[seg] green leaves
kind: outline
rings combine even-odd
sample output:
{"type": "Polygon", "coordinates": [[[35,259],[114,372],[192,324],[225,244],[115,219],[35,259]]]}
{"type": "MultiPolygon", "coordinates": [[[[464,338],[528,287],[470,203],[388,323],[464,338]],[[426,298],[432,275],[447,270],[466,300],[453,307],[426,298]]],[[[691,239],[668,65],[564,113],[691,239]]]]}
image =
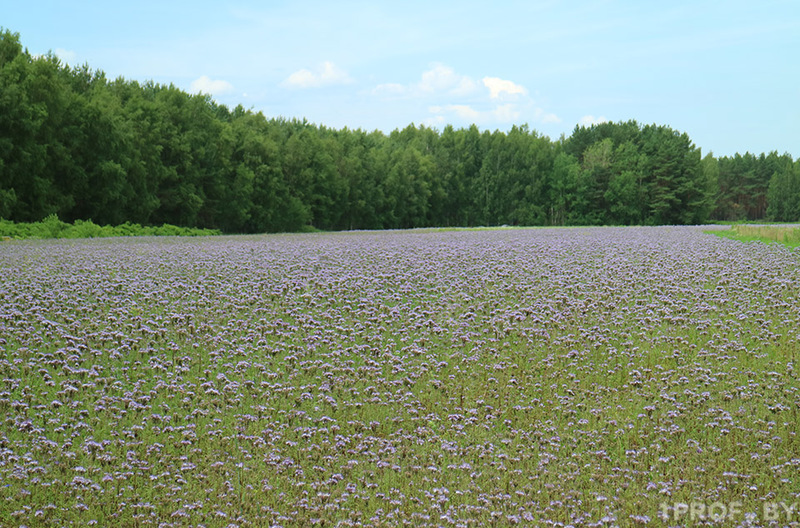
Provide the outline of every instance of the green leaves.
{"type": "Polygon", "coordinates": [[[797,221],[800,217],[800,163],[792,164],[790,158],[784,160],[783,164],[774,171],[770,179],[768,190],[768,205],[767,214],[770,219],[778,221],[797,221]]]}
{"type": "Polygon", "coordinates": [[[665,126],[650,125],[642,127],[633,120],[626,123],[605,123],[587,128],[579,127],[564,144],[566,153],[575,153],[581,164],[578,184],[574,189],[574,206],[570,216],[580,223],[595,224],[645,224],[654,225],[667,224],[698,223],[706,221],[713,196],[708,190],[708,177],[700,165],[700,153],[686,135],[665,126]]]}

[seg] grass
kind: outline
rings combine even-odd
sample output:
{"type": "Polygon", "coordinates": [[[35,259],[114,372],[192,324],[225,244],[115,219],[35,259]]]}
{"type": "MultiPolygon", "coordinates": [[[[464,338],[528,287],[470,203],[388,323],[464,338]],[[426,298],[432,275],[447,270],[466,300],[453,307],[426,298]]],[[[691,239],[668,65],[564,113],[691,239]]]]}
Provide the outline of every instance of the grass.
{"type": "Polygon", "coordinates": [[[706,231],[716,235],[744,242],[749,242],[758,241],[766,243],[779,243],[791,248],[795,248],[800,246],[800,227],[794,226],[760,225],[752,225],[738,224],[733,226],[728,230],[720,230],[706,231]]]}

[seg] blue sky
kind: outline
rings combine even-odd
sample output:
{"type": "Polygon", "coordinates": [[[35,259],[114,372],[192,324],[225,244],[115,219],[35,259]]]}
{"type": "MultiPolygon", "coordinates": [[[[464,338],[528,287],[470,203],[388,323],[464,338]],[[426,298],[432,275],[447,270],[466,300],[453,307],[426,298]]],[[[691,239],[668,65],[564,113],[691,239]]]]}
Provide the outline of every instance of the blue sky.
{"type": "Polygon", "coordinates": [[[202,91],[228,107],[240,104],[271,117],[301,118],[330,127],[389,131],[415,123],[442,129],[447,124],[505,130],[520,123],[554,139],[571,133],[576,124],[634,119],[642,123],[664,124],[688,134],[697,146],[716,155],[777,150],[800,158],[800,3],[795,0],[727,1],[499,1],[305,2],[237,0],[223,2],[171,0],[124,2],[27,0],[0,5],[0,26],[20,34],[23,45],[34,55],[53,51],[65,62],[103,70],[108,77],[171,83],[188,91],[202,91]]]}

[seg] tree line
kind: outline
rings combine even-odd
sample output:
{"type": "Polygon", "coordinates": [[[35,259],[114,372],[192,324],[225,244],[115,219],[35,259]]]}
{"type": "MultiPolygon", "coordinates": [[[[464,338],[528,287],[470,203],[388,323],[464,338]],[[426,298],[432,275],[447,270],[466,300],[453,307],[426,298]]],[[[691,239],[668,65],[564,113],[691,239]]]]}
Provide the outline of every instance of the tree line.
{"type": "Polygon", "coordinates": [[[413,124],[388,134],[348,129],[337,130],[295,119],[269,118],[240,106],[230,109],[203,95],[188,94],[171,85],[107,79],[104,72],[62,64],[54,54],[34,57],[23,48],[18,34],[0,30],[0,218],[18,222],[38,221],[54,214],[64,221],[91,220],[99,224],[173,225],[217,229],[230,233],[293,231],[309,226],[329,230],[495,225],[623,225],[696,224],[714,220],[758,220],[795,221],[800,219],[800,163],[787,154],[747,154],[728,157],[703,156],[687,135],[662,125],[642,125],[634,121],[577,126],[570,136],[552,140],[523,125],[504,132],[446,126],[442,131],[413,124]]]}

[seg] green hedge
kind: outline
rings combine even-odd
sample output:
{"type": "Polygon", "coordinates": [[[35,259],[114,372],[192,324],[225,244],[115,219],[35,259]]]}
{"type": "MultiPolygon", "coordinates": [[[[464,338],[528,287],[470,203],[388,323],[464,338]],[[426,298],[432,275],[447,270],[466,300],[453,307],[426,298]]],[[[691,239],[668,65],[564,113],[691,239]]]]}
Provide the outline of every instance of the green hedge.
{"type": "Polygon", "coordinates": [[[73,225],[62,221],[55,215],[50,215],[41,222],[27,223],[17,223],[0,219],[0,239],[40,239],[63,238],[87,238],[133,236],[208,236],[222,234],[219,230],[180,227],[169,224],[164,224],[160,226],[143,226],[139,224],[127,222],[117,226],[101,226],[91,221],[76,220],[73,225]]]}

